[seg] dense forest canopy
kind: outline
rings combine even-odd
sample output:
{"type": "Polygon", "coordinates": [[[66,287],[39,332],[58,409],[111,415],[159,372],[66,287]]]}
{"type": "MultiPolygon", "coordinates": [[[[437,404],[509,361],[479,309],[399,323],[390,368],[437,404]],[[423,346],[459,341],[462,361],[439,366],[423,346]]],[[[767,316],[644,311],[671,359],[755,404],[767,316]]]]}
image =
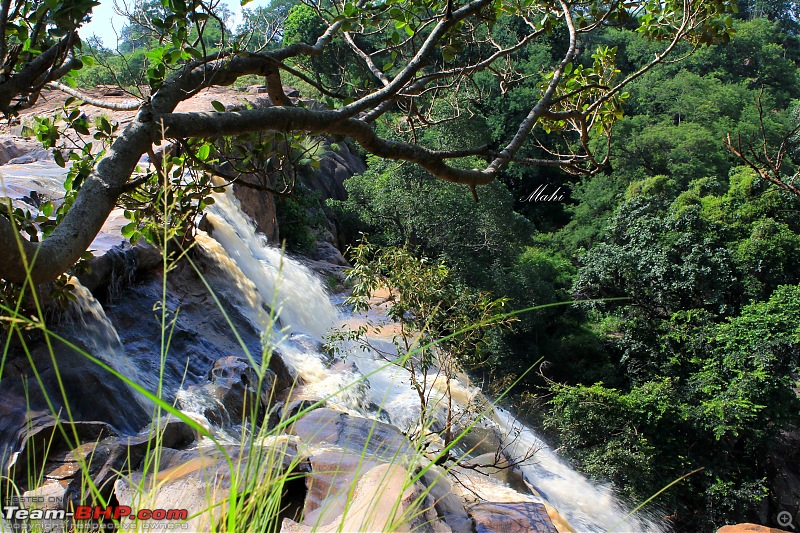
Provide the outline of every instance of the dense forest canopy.
{"type": "MultiPolygon", "coordinates": [[[[130,93],[139,116],[124,130],[97,124],[100,144],[63,155],[72,162],[67,202],[52,215],[54,223],[22,240],[12,224],[25,225],[13,213],[0,215],[0,249],[10,251],[0,266],[5,289],[53,280],[80,258],[112,208],[120,203],[133,210],[136,187],[158,194],[165,169],[135,171],[139,157],[164,139],[180,143],[185,155],[165,162],[173,172],[210,170],[216,151],[255,142],[259,155],[236,170],[276,176],[285,165],[315,159],[307,148],[309,135],[326,134],[360,144],[369,165],[366,172],[347,181],[348,199],[325,206],[356,244],[362,231],[376,245],[442,261],[457,284],[501,298],[513,309],[578,300],[593,301],[520,314],[516,323],[486,339],[477,371],[502,389],[539,360],[545,361],[513,391],[586,473],[612,482],[629,498],[640,503],[683,475],[692,474],[656,498],[654,511],[679,531],[707,531],[738,520],[772,523],[781,506],[776,449],[800,425],[800,401],[797,394],[800,357],[800,197],[792,191],[797,170],[800,115],[800,7],[796,2],[691,0],[658,2],[438,1],[278,2],[246,11],[238,28],[220,6],[181,0],[146,1],[134,8],[117,51],[80,40],[76,31],[94,8],[91,0],[37,3],[17,0],[2,3],[0,109],[10,118],[35,102],[42,88],[57,81],[66,89],[115,84],[130,93]],[[174,113],[177,103],[211,85],[265,83],[273,108],[174,113]],[[326,107],[293,106],[283,90],[288,83],[326,107]],[[287,146],[301,154],[293,162],[278,161],[287,146]]],[[[31,127],[46,146],[55,146],[64,135],[92,127],[67,108],[60,120],[41,119],[31,127]]],[[[209,181],[188,185],[178,180],[174,194],[185,194],[175,225],[189,224],[213,189],[209,181]]],[[[300,252],[315,219],[299,216],[300,223],[283,227],[283,237],[300,252]]],[[[298,214],[315,201],[299,184],[280,209],[298,214]]],[[[147,236],[147,212],[131,215],[136,237],[147,236]]]]}
{"type": "MultiPolygon", "coordinates": [[[[111,142],[104,155],[84,153],[83,157],[99,159],[57,227],[38,244],[17,240],[12,226],[0,218],[0,243],[7,249],[22,249],[0,268],[4,279],[20,282],[29,276],[35,283],[54,279],[79,259],[124,190],[140,156],[163,138],[208,138],[265,131],[289,131],[346,135],[378,157],[414,162],[438,178],[475,187],[493,181],[512,161],[537,166],[563,167],[577,173],[593,173],[608,161],[607,141],[614,122],[622,116],[621,103],[628,96],[624,87],[670,55],[682,42],[692,47],[730,40],[734,4],[728,1],[632,2],[547,3],[477,0],[461,5],[445,2],[352,2],[298,5],[257,46],[252,43],[254,24],[244,24],[244,33],[230,39],[219,10],[200,1],[168,0],[135,6],[130,38],[138,42],[148,34],[154,47],[143,52],[146,62],[131,81],[142,99],[138,119],[111,142]],[[427,126],[456,120],[491,87],[505,88],[531,74],[517,67],[529,50],[552,35],[558,43],[542,69],[511,134],[492,145],[432,147],[415,141],[427,126]],[[175,105],[208,86],[227,85],[246,75],[263,75],[274,107],[265,109],[186,114],[174,113],[175,105]],[[583,40],[604,27],[631,24],[655,47],[655,55],[625,77],[615,65],[616,47],[600,45],[583,55],[583,40]],[[282,75],[293,74],[327,98],[328,110],[294,107],[283,92],[282,75]],[[392,121],[389,111],[407,109],[399,128],[401,138],[394,138],[380,126],[392,121]],[[548,151],[538,157],[526,154],[524,147],[539,144],[548,151]],[[552,142],[538,141],[538,131],[555,136],[552,142]]],[[[77,29],[96,5],[90,0],[46,3],[42,5],[19,0],[1,11],[5,79],[0,82],[0,110],[10,116],[35,102],[41,89],[81,65],[77,29]]],[[[53,130],[45,136],[54,143],[59,131],[53,130]]],[[[122,44],[133,50],[137,42],[122,44]]]]}

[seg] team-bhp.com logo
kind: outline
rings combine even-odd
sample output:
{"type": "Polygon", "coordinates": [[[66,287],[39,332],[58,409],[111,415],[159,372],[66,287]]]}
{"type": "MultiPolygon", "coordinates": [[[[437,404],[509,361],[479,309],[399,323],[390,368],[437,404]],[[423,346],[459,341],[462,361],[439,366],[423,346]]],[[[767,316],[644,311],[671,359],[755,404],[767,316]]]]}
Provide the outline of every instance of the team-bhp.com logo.
{"type": "Polygon", "coordinates": [[[120,520],[124,519],[137,520],[156,520],[185,521],[188,517],[188,509],[140,509],[135,511],[129,506],[77,506],[72,512],[59,509],[27,509],[17,505],[5,505],[3,509],[3,517],[7,520],[64,520],[71,518],[76,521],[89,520],[120,520]]]}

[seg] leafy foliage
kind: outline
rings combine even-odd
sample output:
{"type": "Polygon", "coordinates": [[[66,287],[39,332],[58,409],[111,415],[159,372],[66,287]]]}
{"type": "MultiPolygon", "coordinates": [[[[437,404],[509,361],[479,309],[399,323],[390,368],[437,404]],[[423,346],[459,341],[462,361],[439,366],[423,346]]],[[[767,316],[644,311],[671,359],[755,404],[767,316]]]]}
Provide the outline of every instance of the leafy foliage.
{"type": "Polygon", "coordinates": [[[362,312],[370,309],[370,299],[380,295],[389,303],[385,313],[390,322],[399,325],[399,330],[391,335],[395,353],[375,346],[370,336],[380,332],[383,325],[370,323],[353,329],[346,327],[333,333],[329,343],[335,351],[342,341],[353,341],[382,355],[389,361],[402,366],[407,370],[420,401],[420,418],[418,426],[407,430],[423,440],[429,431],[441,431],[445,445],[450,444],[457,422],[461,429],[472,424],[471,420],[455,420],[466,415],[455,413],[451,398],[451,382],[463,368],[477,369],[487,364],[490,355],[486,354],[488,333],[509,325],[514,319],[502,315],[507,299],[492,299],[489,294],[468,289],[454,280],[445,264],[416,257],[406,249],[395,247],[378,248],[364,241],[351,251],[354,267],[347,276],[352,283],[352,291],[345,303],[362,312]],[[446,399],[446,422],[442,427],[435,424],[443,392],[446,399]]]}

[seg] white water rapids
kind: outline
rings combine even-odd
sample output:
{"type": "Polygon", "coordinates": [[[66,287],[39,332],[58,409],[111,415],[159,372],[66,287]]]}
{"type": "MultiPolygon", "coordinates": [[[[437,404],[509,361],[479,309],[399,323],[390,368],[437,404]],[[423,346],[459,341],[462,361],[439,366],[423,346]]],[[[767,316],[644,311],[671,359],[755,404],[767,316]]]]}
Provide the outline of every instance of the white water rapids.
{"type": "MultiPolygon", "coordinates": [[[[360,371],[331,372],[326,356],[308,347],[308,343],[294,343],[290,334],[305,334],[319,341],[341,318],[324,290],[321,281],[307,268],[297,261],[283,255],[280,250],[269,245],[242,211],[232,193],[217,194],[208,216],[213,228],[211,235],[200,234],[197,241],[204,250],[228,275],[226,291],[237,301],[242,312],[255,324],[262,328],[271,328],[272,339],[277,339],[277,349],[289,367],[306,382],[306,392],[321,398],[333,395],[331,404],[369,416],[362,405],[378,405],[400,429],[412,426],[419,416],[419,398],[410,386],[408,372],[399,366],[386,365],[386,361],[374,354],[354,350],[348,357],[360,371]],[[368,374],[369,390],[351,387],[344,396],[336,394],[342,387],[359,379],[368,374]],[[269,307],[276,310],[278,325],[270,319],[269,307]]],[[[536,450],[533,458],[520,466],[525,480],[578,531],[660,531],[659,527],[646,519],[626,518],[628,513],[609,487],[593,483],[570,467],[528,427],[500,408],[495,408],[487,423],[507,439],[508,451],[521,457],[530,450],[536,450]]],[[[468,383],[454,382],[454,398],[463,402],[480,392],[468,383]]]]}

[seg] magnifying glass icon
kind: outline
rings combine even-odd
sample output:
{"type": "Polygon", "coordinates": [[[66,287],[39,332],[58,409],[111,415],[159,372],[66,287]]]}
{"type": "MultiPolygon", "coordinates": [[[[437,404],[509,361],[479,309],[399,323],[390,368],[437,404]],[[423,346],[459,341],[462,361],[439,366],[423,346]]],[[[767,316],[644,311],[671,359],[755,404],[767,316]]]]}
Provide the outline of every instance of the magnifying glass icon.
{"type": "Polygon", "coordinates": [[[780,527],[787,527],[791,529],[791,530],[795,530],[795,526],[793,524],[793,517],[791,513],[787,511],[782,511],[777,514],[777,521],[780,527]]]}

